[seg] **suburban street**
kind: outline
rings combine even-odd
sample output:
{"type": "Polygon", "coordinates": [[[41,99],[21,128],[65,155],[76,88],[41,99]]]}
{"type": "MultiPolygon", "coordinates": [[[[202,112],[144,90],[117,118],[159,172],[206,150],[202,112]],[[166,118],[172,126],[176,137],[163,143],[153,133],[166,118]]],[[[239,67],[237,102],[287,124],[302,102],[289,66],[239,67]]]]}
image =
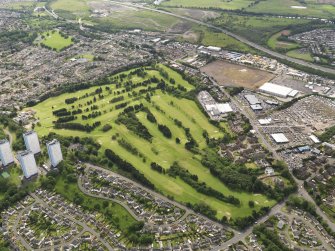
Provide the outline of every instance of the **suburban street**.
{"type": "Polygon", "coordinates": [[[294,58],[278,53],[258,44],[254,43],[243,37],[227,30],[199,20],[192,18],[176,14],[158,9],[151,8],[138,4],[126,3],[115,1],[110,1],[112,3],[129,7],[135,7],[141,9],[147,10],[175,17],[194,23],[208,27],[224,33],[227,35],[232,37],[239,41],[244,43],[255,49],[259,50],[272,56],[276,58],[289,61],[296,64],[314,69],[327,73],[335,74],[335,69],[333,69],[318,65],[294,58]]]}
{"type": "Polygon", "coordinates": [[[71,216],[51,207],[45,202],[38,197],[35,193],[30,193],[30,196],[34,198],[36,202],[42,205],[50,210],[55,212],[56,214],[68,219],[71,221],[72,221],[79,225],[83,228],[84,232],[89,232],[98,238],[99,241],[109,250],[113,250],[113,249],[109,244],[109,243],[104,240],[104,239],[100,237],[100,234],[91,228],[86,224],[80,221],[79,221],[71,216]]]}

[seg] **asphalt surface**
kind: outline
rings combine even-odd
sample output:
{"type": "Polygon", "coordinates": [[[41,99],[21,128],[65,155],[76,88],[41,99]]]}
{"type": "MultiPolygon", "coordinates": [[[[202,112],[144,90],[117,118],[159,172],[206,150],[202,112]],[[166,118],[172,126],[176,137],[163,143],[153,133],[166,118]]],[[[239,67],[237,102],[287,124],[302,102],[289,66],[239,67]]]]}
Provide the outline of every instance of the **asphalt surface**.
{"type": "Polygon", "coordinates": [[[289,61],[296,64],[307,67],[311,68],[327,73],[335,74],[335,69],[333,69],[319,65],[318,65],[301,60],[290,57],[271,50],[265,47],[251,41],[243,37],[225,29],[190,17],[180,15],[158,9],[151,8],[143,6],[138,4],[126,3],[115,1],[109,1],[115,4],[122,5],[128,7],[134,7],[155,12],[162,14],[171,16],[179,18],[184,20],[211,28],[221,32],[234,38],[239,41],[248,45],[251,47],[268,54],[276,58],[289,61]]]}

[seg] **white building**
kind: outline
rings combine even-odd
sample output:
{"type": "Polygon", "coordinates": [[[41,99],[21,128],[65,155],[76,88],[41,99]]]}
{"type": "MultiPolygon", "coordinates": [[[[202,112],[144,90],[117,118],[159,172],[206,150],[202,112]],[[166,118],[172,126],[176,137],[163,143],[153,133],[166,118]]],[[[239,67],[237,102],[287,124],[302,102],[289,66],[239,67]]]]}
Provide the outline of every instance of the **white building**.
{"type": "Polygon", "coordinates": [[[286,143],[290,142],[289,141],[286,136],[282,133],[277,133],[275,134],[271,134],[271,136],[277,144],[286,143]]]}
{"type": "Polygon", "coordinates": [[[14,162],[14,158],[13,154],[11,150],[10,144],[8,140],[5,139],[0,141],[0,160],[4,166],[6,166],[14,162]]]}
{"type": "Polygon", "coordinates": [[[271,83],[265,83],[265,84],[261,86],[258,90],[265,93],[276,96],[284,98],[291,97],[295,97],[298,93],[298,91],[288,87],[275,84],[271,83]]]}
{"type": "Polygon", "coordinates": [[[37,174],[38,174],[38,170],[35,159],[34,154],[30,151],[23,151],[18,153],[18,159],[19,161],[24,175],[27,179],[37,174]]]}
{"type": "Polygon", "coordinates": [[[58,140],[55,139],[50,142],[47,143],[47,147],[48,153],[51,163],[52,167],[56,167],[63,159],[62,152],[61,153],[61,148],[60,144],[58,140]]]}
{"type": "Polygon", "coordinates": [[[26,149],[30,151],[34,154],[40,153],[40,151],[41,151],[39,142],[37,133],[33,131],[30,131],[23,134],[26,149]]]}

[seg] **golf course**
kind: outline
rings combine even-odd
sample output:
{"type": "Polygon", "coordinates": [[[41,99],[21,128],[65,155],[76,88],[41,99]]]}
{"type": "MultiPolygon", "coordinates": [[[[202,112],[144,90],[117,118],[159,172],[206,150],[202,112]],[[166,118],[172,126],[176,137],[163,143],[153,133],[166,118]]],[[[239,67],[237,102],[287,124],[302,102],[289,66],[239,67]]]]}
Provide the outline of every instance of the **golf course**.
{"type": "Polygon", "coordinates": [[[206,131],[209,139],[222,138],[227,131],[225,123],[214,125],[200,109],[194,100],[186,98],[195,88],[178,73],[167,66],[159,64],[154,66],[142,67],[119,73],[108,78],[112,84],[96,86],[74,92],[62,94],[56,97],[52,97],[28,109],[32,109],[36,112],[35,116],[39,121],[35,128],[40,137],[53,132],[63,136],[90,137],[100,144],[99,155],[104,156],[105,150],[110,149],[121,158],[131,164],[151,182],[159,192],[174,199],[178,202],[196,204],[204,203],[216,211],[216,216],[219,220],[224,216],[230,218],[245,217],[251,215],[253,210],[258,211],[262,207],[272,207],[276,202],[263,195],[230,190],[219,178],[213,176],[207,167],[202,165],[201,160],[206,153],[208,147],[204,131],[206,131]],[[175,162],[179,167],[187,173],[197,176],[197,184],[201,184],[207,188],[222,194],[226,197],[231,196],[239,200],[240,204],[228,203],[220,198],[209,195],[196,189],[179,176],[169,175],[168,171],[175,162]],[[193,150],[187,149],[186,144],[191,141],[195,144],[193,150]],[[151,167],[154,162],[164,170],[157,171],[151,167]],[[252,209],[247,203],[252,200],[256,203],[252,209]]]}

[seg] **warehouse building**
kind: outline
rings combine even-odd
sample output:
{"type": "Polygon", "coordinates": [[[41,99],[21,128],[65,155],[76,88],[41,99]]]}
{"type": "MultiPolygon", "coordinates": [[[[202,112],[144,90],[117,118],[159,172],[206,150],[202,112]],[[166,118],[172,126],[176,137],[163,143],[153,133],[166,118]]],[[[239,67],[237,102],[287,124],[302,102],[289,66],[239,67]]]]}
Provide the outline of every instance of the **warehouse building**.
{"type": "Polygon", "coordinates": [[[61,153],[61,148],[60,144],[58,140],[55,139],[50,142],[47,143],[47,148],[49,157],[51,162],[51,166],[54,167],[55,167],[63,160],[62,151],[61,153]]]}
{"type": "Polygon", "coordinates": [[[261,104],[262,104],[260,100],[254,95],[248,94],[249,95],[244,95],[245,98],[249,104],[252,110],[257,111],[263,110],[263,108],[261,104]]]}
{"type": "Polygon", "coordinates": [[[288,143],[289,141],[286,136],[282,133],[277,133],[275,134],[271,134],[271,136],[273,139],[277,144],[288,143]]]}
{"type": "Polygon", "coordinates": [[[261,86],[258,90],[264,93],[284,98],[291,97],[295,97],[298,93],[298,91],[291,88],[275,84],[271,83],[265,83],[265,84],[261,86]]]}
{"type": "Polygon", "coordinates": [[[3,166],[6,166],[14,162],[14,158],[13,154],[11,150],[10,144],[8,140],[5,139],[0,141],[0,160],[3,166]]]}
{"type": "Polygon", "coordinates": [[[30,151],[23,151],[18,153],[18,159],[20,163],[24,176],[27,179],[37,174],[38,174],[38,170],[35,159],[34,154],[30,151]]]}
{"type": "Polygon", "coordinates": [[[214,116],[218,116],[222,114],[228,113],[229,112],[233,112],[233,110],[229,103],[223,103],[221,104],[217,104],[205,105],[207,112],[209,112],[214,116]]]}
{"type": "Polygon", "coordinates": [[[30,151],[34,154],[40,153],[40,151],[41,151],[39,142],[37,133],[33,131],[30,131],[23,134],[26,149],[30,151]]]}

